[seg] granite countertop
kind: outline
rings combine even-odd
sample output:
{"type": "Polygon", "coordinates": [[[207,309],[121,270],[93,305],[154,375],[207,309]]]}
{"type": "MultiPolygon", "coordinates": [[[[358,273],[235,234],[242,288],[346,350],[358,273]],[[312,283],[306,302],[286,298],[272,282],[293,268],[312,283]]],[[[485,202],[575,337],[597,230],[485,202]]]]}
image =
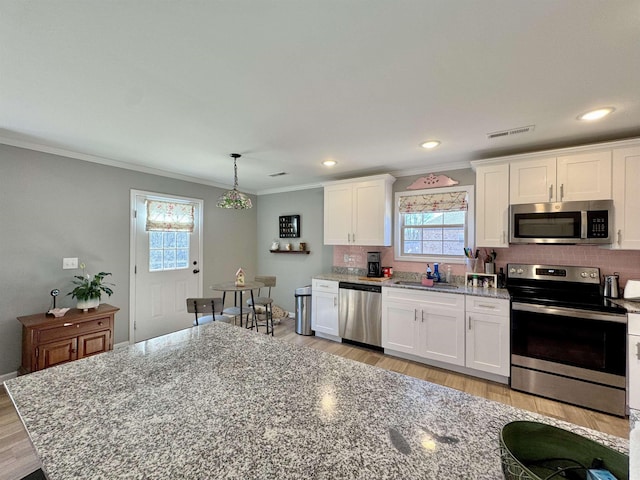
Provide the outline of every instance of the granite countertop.
{"type": "Polygon", "coordinates": [[[502,299],[510,299],[509,292],[505,289],[474,287],[465,286],[461,283],[456,283],[457,288],[452,288],[448,284],[444,283],[440,285],[436,283],[431,287],[415,285],[400,285],[395,282],[400,281],[410,281],[417,280],[417,273],[415,277],[396,277],[382,280],[368,280],[364,276],[335,273],[314,275],[313,279],[350,282],[388,287],[412,289],[424,291],[431,291],[445,293],[450,293],[486,297],[502,299]]]}
{"type": "Polygon", "coordinates": [[[480,480],[502,478],[498,446],[499,431],[506,423],[517,420],[540,421],[576,432],[626,453],[628,441],[444,387],[219,322],[215,322],[9,380],[5,384],[51,480],[79,478],[110,479],[224,478],[229,479],[339,479],[460,478],[480,480]]]}
{"type": "Polygon", "coordinates": [[[640,313],[640,302],[623,299],[610,299],[611,302],[622,307],[626,309],[628,313],[640,313]]]}

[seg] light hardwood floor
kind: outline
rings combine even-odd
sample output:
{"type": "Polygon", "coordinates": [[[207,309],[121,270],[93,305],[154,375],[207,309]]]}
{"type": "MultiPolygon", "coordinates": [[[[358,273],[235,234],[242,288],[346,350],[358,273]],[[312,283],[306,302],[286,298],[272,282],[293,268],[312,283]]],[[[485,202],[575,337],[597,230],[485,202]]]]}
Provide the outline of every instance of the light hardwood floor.
{"type": "MultiPolygon", "coordinates": [[[[526,410],[535,412],[624,438],[628,438],[629,424],[628,420],[584,409],[510,390],[507,386],[427,366],[414,362],[385,355],[380,352],[356,346],[329,341],[313,336],[302,336],[295,333],[293,319],[286,319],[274,328],[275,336],[292,343],[306,346],[403,374],[449,387],[526,410]]],[[[0,391],[0,480],[17,480],[39,468],[39,461],[4,387],[0,391]]]]}

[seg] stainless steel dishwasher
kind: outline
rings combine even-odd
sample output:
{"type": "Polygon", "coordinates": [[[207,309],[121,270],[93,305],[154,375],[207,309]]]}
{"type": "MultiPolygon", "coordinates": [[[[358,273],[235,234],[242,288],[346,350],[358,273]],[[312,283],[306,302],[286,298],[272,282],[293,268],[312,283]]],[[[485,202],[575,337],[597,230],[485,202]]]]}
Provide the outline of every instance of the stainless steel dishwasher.
{"type": "Polygon", "coordinates": [[[365,344],[381,347],[381,317],[382,313],[381,300],[381,286],[344,282],[339,282],[339,306],[338,310],[339,322],[339,335],[344,339],[359,342],[365,344]]]}

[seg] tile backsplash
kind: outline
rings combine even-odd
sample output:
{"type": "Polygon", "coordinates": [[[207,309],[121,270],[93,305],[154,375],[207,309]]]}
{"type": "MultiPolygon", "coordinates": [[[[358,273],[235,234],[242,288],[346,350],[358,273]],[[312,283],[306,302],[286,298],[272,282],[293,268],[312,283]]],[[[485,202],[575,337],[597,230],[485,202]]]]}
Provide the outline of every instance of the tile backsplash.
{"type": "MultiPolygon", "coordinates": [[[[628,279],[640,279],[640,251],[631,250],[625,251],[605,249],[597,246],[581,246],[575,245],[567,246],[545,245],[514,245],[508,248],[496,248],[496,271],[510,263],[565,265],[599,267],[602,275],[616,272],[620,273],[620,286],[624,287],[628,279]]],[[[393,247],[377,247],[335,246],[333,250],[333,267],[341,267],[366,269],[367,251],[381,251],[381,266],[392,266],[396,272],[412,272],[421,273],[425,271],[426,266],[424,262],[394,261],[393,247]]],[[[466,270],[465,264],[452,264],[451,268],[454,275],[463,275],[466,270]]],[[[440,262],[442,272],[449,264],[445,261],[440,262]]]]}

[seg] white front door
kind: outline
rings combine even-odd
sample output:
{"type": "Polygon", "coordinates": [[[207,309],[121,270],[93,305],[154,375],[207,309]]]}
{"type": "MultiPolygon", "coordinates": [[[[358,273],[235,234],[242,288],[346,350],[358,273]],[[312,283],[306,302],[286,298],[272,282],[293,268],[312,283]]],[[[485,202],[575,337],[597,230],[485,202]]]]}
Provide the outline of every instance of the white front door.
{"type": "Polygon", "coordinates": [[[193,319],[186,309],[186,298],[202,296],[201,237],[202,200],[179,197],[165,197],[159,194],[132,191],[132,203],[134,214],[132,222],[132,243],[131,254],[132,270],[130,314],[131,318],[130,339],[137,342],[191,327],[193,319]],[[148,200],[155,200],[178,203],[189,203],[194,205],[194,223],[193,232],[175,231],[168,227],[159,231],[147,231],[147,204],[148,200]]]}

